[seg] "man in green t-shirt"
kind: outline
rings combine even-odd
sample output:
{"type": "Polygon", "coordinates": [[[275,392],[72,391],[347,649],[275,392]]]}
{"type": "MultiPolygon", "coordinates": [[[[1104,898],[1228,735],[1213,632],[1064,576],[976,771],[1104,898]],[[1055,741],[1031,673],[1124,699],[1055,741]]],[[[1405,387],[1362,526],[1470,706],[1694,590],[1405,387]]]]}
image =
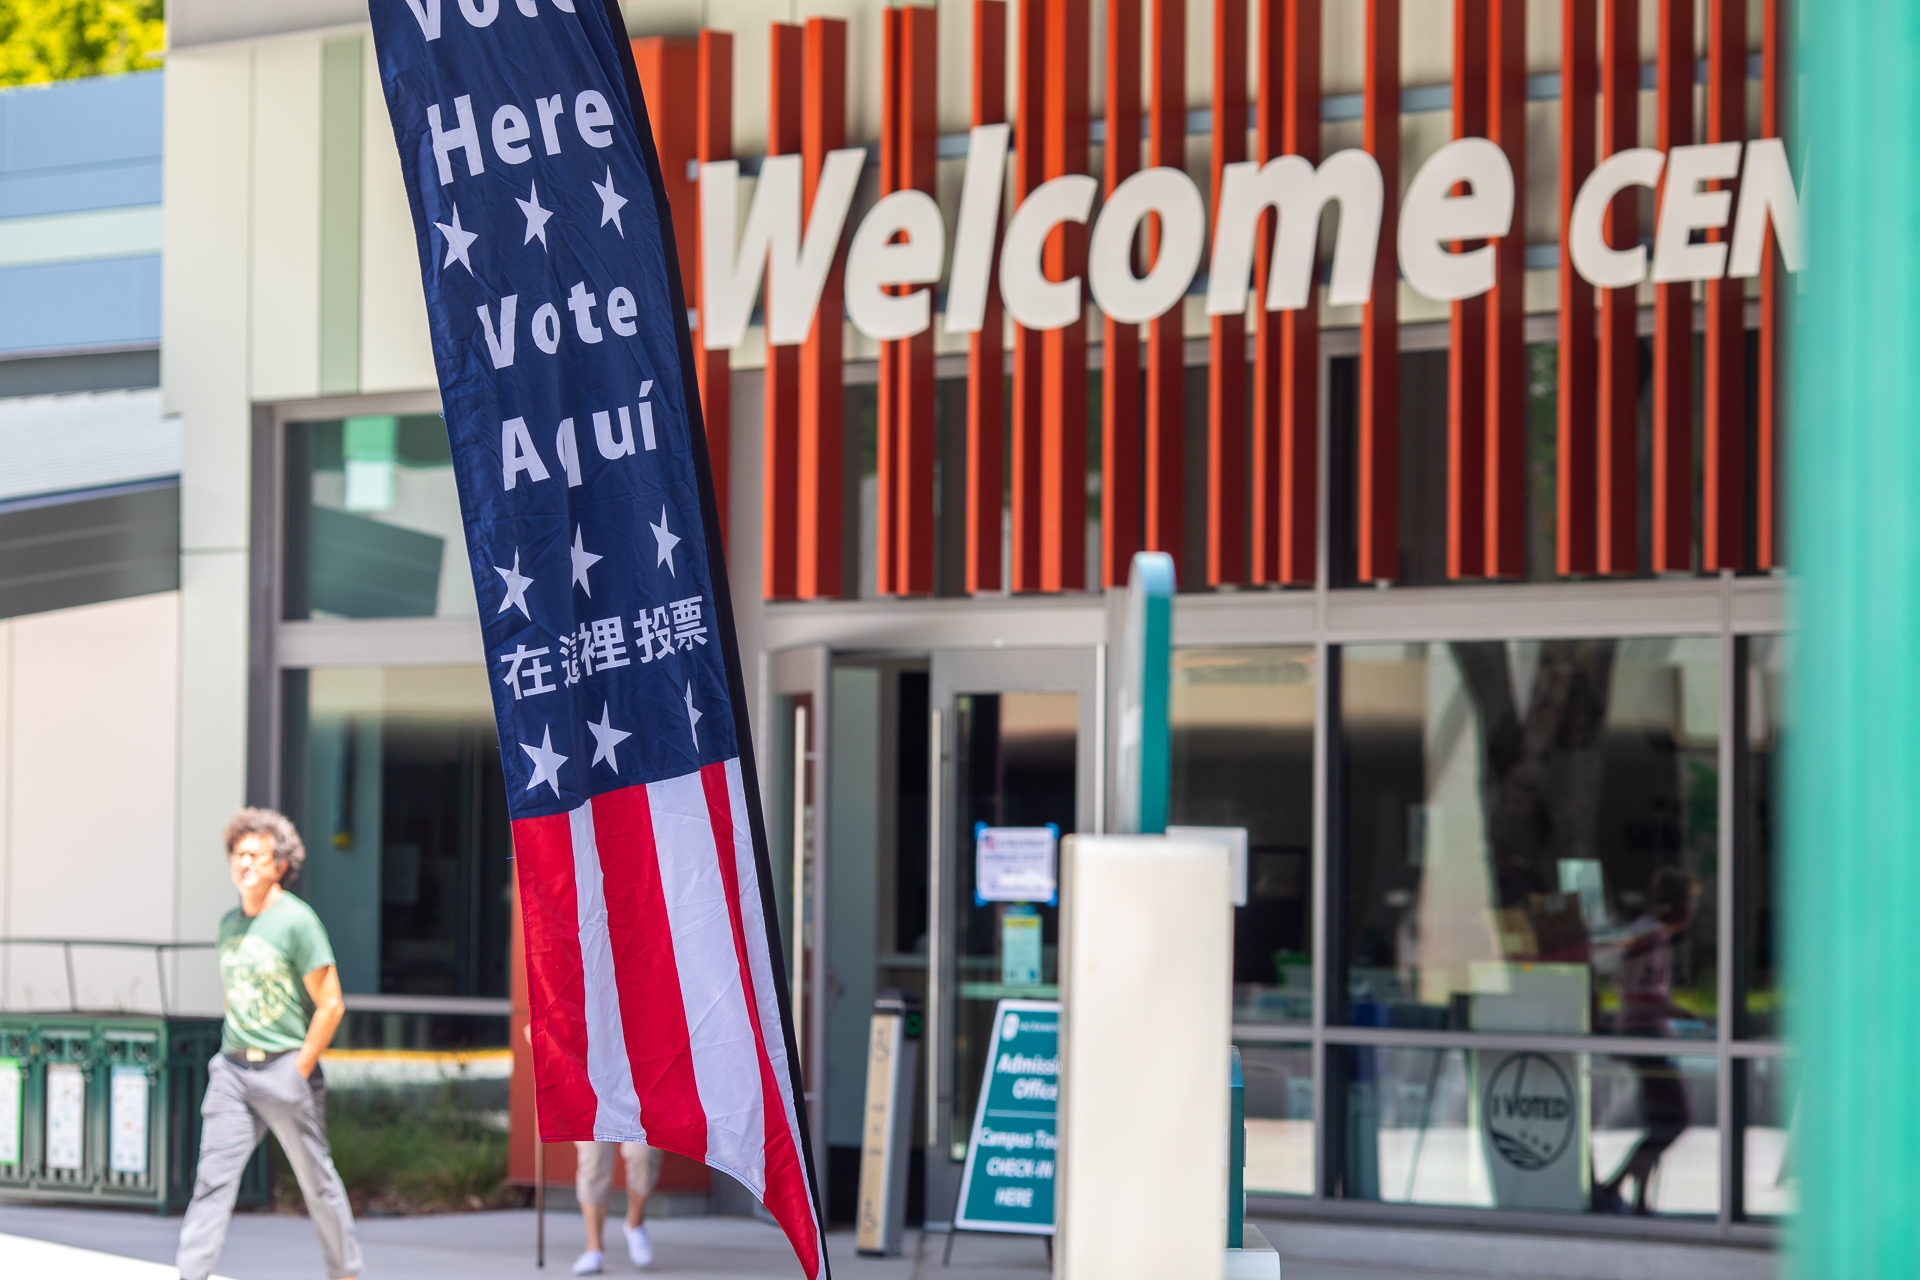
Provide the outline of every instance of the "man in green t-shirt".
{"type": "Polygon", "coordinates": [[[242,1171],[269,1128],[278,1138],[296,1176],[319,1238],[329,1280],[352,1280],[363,1268],[349,1201],[330,1157],[325,1124],[325,1085],[319,1062],[345,1011],[327,932],[311,908],[281,886],[299,870],[305,849],[291,821],[275,811],[247,807],[234,816],[225,830],[225,843],[240,905],[221,921],[217,940],[225,1010],[221,1053],[212,1058],[202,1112],[202,1142],[193,1197],[182,1225],[176,1265],[182,1280],[206,1280],[223,1246],[242,1171]]]}

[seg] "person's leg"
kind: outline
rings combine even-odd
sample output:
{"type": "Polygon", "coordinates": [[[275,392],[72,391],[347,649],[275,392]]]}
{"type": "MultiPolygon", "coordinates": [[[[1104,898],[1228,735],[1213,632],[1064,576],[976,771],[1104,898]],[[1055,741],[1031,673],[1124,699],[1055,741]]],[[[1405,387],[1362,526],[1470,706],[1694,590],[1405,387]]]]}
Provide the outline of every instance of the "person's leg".
{"type": "Polygon", "coordinates": [[[237,1078],[241,1072],[217,1054],[210,1064],[208,1086],[202,1102],[202,1136],[193,1194],[181,1226],[176,1265],[183,1280],[207,1280],[222,1249],[239,1183],[251,1155],[264,1135],[265,1125],[248,1107],[244,1083],[237,1078]]]}
{"type": "Polygon", "coordinates": [[[294,1055],[288,1054],[262,1070],[246,1073],[252,1077],[250,1097],[279,1140],[298,1181],[308,1213],[318,1236],[329,1280],[352,1280],[364,1268],[347,1193],[332,1161],[325,1126],[325,1079],[317,1066],[311,1079],[301,1078],[294,1055]]]}
{"type": "Polygon", "coordinates": [[[1648,1194],[1653,1174],[1664,1154],[1684,1133],[1690,1121],[1690,1113],[1683,1080],[1675,1062],[1656,1058],[1641,1074],[1642,1120],[1646,1130],[1630,1161],[1636,1168],[1635,1214],[1648,1213],[1648,1194]]]}
{"type": "Polygon", "coordinates": [[[630,1228],[638,1227],[644,1222],[647,1203],[657,1182],[661,1152],[643,1143],[620,1143],[620,1151],[625,1165],[627,1197],[626,1225],[630,1228]]]}
{"type": "Polygon", "coordinates": [[[580,1204],[586,1235],[585,1251],[575,1265],[576,1274],[586,1274],[580,1268],[588,1262],[588,1256],[604,1254],[603,1232],[612,1177],[612,1145],[595,1142],[576,1142],[576,1194],[580,1204]]]}

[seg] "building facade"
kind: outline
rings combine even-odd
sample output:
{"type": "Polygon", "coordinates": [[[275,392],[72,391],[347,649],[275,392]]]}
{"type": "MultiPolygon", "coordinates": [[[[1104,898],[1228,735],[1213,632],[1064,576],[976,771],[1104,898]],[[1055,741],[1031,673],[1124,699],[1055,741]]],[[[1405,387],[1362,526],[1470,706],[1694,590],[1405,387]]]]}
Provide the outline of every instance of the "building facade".
{"type": "MultiPolygon", "coordinates": [[[[872,996],[904,987],[928,1010],[916,1197],[930,1222],[949,1216],[995,1000],[1052,992],[1055,911],[1043,905],[1040,974],[1009,963],[1010,908],[972,893],[975,824],[1102,831],[1112,819],[1122,587],[1133,550],[1168,550],[1180,566],[1173,696],[1175,821],[1248,829],[1246,904],[1235,909],[1235,1032],[1248,1076],[1249,1185],[1262,1211],[1767,1242],[1793,1197],[1771,885],[1787,651],[1778,492],[1780,316],[1799,225],[1778,5],[1577,0],[962,0],[935,8],[713,0],[628,6],[695,320],[810,1107],[831,1201],[851,1204],[872,996]]],[[[333,930],[358,1034],[395,1043],[506,1042],[516,962],[503,786],[408,213],[363,11],[349,1],[175,0],[167,65],[162,395],[180,433],[177,616],[168,906],[135,935],[205,939],[229,900],[216,832],[244,800],[284,806],[308,834],[305,892],[333,930]]],[[[207,999],[212,978],[180,963],[179,990],[207,999]]]]}

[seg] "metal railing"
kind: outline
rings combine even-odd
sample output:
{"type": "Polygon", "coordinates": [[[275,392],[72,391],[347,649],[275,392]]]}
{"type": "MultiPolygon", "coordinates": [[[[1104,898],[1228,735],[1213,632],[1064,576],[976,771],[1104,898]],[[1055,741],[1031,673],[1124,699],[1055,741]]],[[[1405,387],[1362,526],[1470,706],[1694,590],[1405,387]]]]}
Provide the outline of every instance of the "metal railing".
{"type": "MultiPolygon", "coordinates": [[[[59,947],[62,951],[69,1001],[68,1012],[81,1012],[78,1000],[73,954],[75,947],[126,950],[147,950],[152,951],[161,1006],[161,1015],[172,1015],[173,1007],[166,974],[165,957],[167,953],[188,950],[213,950],[217,944],[213,942],[159,942],[101,939],[57,938],[0,938],[0,949],[18,946],[39,947],[59,947]]],[[[4,993],[0,993],[0,1002],[4,1002],[4,993]]]]}

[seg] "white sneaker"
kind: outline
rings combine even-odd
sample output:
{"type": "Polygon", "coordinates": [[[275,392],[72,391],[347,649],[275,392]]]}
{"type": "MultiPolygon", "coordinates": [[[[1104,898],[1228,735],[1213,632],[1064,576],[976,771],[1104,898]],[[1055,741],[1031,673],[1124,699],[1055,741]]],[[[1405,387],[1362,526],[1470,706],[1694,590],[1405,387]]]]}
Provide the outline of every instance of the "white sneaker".
{"type": "Polygon", "coordinates": [[[630,1261],[637,1267],[648,1267],[654,1259],[653,1249],[645,1227],[645,1225],[625,1228],[630,1261]]]}
{"type": "Polygon", "coordinates": [[[605,1258],[602,1250],[588,1250],[581,1253],[574,1262],[572,1269],[574,1275],[579,1276],[600,1274],[603,1270],[605,1258]]]}

